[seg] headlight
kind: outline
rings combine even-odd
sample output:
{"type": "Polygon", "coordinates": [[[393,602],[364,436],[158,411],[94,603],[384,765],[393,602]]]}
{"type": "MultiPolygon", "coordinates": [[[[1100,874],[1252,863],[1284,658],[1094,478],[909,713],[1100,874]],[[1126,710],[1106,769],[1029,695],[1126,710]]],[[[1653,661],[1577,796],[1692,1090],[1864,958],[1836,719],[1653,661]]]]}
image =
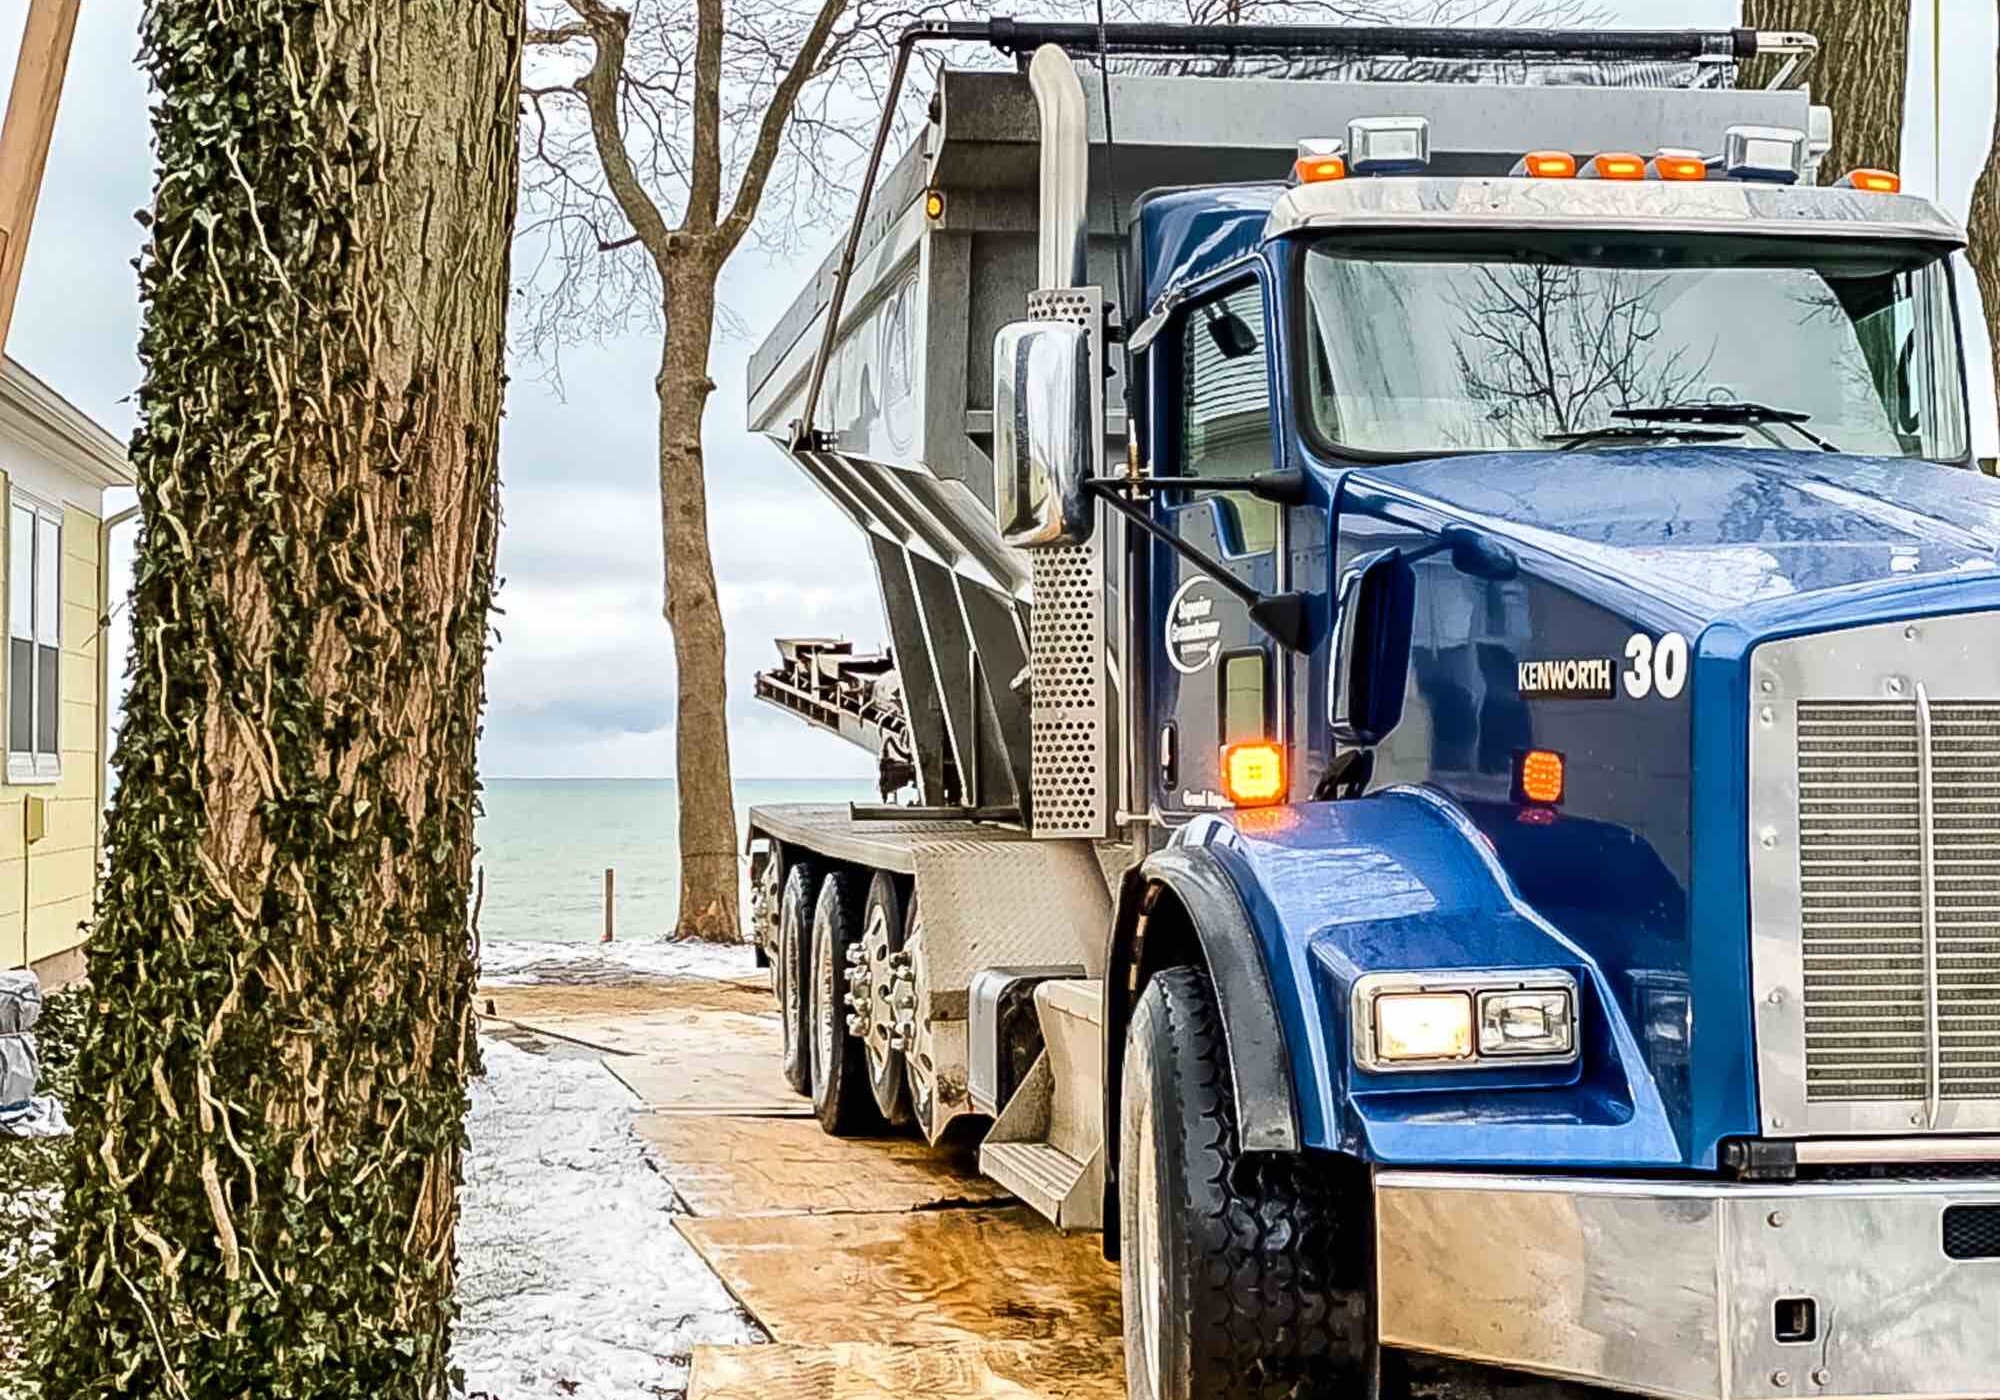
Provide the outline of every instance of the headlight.
{"type": "Polygon", "coordinates": [[[1574,980],[1567,972],[1552,970],[1519,974],[1466,972],[1369,974],[1356,981],[1353,996],[1353,1054],[1359,1068],[1376,1072],[1470,1068],[1507,1068],[1570,1063],[1577,1058],[1577,998],[1574,980]]]}
{"type": "Polygon", "coordinates": [[[1482,1056],[1568,1056],[1574,1044],[1574,1017],[1571,998],[1567,990],[1486,991],[1479,996],[1478,1050],[1482,1056]]]}
{"type": "Polygon", "coordinates": [[[1466,993],[1386,993],[1376,998],[1374,1008],[1376,1054],[1383,1060],[1399,1062],[1464,1060],[1473,1055],[1473,1001],[1466,993]]]}

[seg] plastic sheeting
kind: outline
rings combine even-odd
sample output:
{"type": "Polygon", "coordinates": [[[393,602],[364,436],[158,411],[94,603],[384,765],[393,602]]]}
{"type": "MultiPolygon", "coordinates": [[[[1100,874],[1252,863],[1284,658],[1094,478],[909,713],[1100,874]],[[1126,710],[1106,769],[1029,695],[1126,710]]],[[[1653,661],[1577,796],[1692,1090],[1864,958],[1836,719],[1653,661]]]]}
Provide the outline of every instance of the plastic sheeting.
{"type": "Polygon", "coordinates": [[[32,1033],[20,1032],[0,1036],[0,1114],[24,1104],[33,1098],[36,1090],[38,1065],[32,1033]]]}
{"type": "Polygon", "coordinates": [[[39,1017],[42,1003],[41,987],[34,973],[24,970],[0,971],[0,1036],[31,1030],[39,1017]]]}

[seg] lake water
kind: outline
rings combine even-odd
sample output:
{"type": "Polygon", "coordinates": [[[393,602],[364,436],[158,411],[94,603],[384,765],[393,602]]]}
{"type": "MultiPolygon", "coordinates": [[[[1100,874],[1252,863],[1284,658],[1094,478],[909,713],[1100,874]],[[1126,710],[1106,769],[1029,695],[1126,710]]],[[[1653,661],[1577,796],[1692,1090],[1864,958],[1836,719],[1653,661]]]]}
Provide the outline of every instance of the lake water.
{"type": "MultiPolygon", "coordinates": [[[[671,780],[573,779],[487,779],[483,815],[478,825],[479,863],[486,875],[480,922],[482,939],[590,942],[601,936],[603,871],[616,869],[616,912],[620,939],[655,939],[670,931],[677,904],[677,785],[671,780]]],[[[873,781],[744,780],[735,786],[739,831],[750,806],[794,802],[879,801],[873,781]]]]}

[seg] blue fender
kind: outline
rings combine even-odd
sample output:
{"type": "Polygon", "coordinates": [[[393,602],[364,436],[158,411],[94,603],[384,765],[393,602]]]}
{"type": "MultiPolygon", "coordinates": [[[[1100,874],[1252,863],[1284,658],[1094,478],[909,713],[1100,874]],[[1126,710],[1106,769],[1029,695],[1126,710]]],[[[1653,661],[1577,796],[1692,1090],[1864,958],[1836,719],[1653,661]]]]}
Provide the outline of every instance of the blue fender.
{"type": "MultiPolygon", "coordinates": [[[[1690,1164],[1609,983],[1591,956],[1523,902],[1487,841],[1448,799],[1429,789],[1400,787],[1363,798],[1203,816],[1177,831],[1173,843],[1129,876],[1118,927],[1129,927],[1123,907],[1160,877],[1186,902],[1184,890],[1226,879],[1234,900],[1205,899],[1203,908],[1235,906],[1241,919],[1196,932],[1216,983],[1239,1090],[1256,1086],[1268,1045],[1289,1066],[1291,1132],[1258,1144],[1266,1149],[1323,1148],[1386,1164],[1584,1168],[1685,1167],[1690,1164]],[[1382,1075],[1355,1069],[1349,1043],[1353,983],[1368,972],[1552,970],[1570,972],[1581,993],[1580,1062],[1555,1069],[1474,1069],[1382,1075]],[[1261,978],[1244,970],[1248,961],[1261,963],[1261,978]]],[[[1136,990],[1140,963],[1123,957],[1115,932],[1107,996],[1107,1040],[1136,990]]],[[[1246,1130],[1276,1124],[1269,1093],[1250,1099],[1246,1130]]],[[[1117,1092],[1107,1057],[1107,1098],[1117,1092]]]]}

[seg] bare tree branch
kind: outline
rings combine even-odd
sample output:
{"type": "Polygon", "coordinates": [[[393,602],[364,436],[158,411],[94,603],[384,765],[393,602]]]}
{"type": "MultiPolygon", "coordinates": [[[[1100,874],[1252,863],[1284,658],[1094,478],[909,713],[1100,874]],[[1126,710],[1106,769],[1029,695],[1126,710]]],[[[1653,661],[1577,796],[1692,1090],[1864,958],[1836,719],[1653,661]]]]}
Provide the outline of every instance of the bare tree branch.
{"type": "Polygon", "coordinates": [[[724,259],[732,252],[755,219],[769,176],[803,87],[816,69],[836,22],[849,0],[824,0],[803,46],[767,104],[755,146],[749,160],[733,204],[718,233],[718,255],[724,259]]]}
{"type": "Polygon", "coordinates": [[[578,84],[586,100],[595,148],[614,198],[641,244],[663,272],[674,235],[632,165],[624,140],[619,117],[620,76],[624,65],[630,15],[598,0],[569,0],[588,27],[596,48],[592,64],[578,84]]]}

